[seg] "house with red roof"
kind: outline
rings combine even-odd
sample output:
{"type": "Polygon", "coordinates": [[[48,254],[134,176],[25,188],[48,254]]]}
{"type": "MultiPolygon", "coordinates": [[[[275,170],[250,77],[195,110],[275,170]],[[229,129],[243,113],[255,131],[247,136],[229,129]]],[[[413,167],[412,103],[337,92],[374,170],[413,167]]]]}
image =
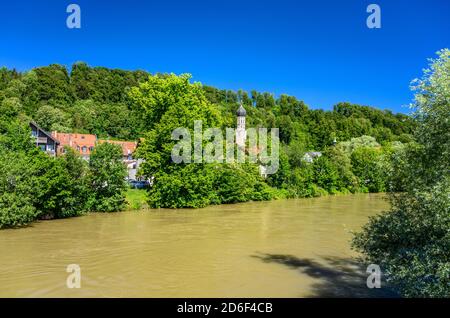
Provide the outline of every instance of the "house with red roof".
{"type": "Polygon", "coordinates": [[[68,133],[64,133],[53,131],[52,133],[52,137],[59,141],[59,146],[57,151],[57,155],[64,154],[65,150],[64,147],[68,146],[68,147],[72,148],[75,152],[81,155],[83,159],[88,160],[90,155],[97,143],[97,139],[96,135],[90,134],[68,133]]]}

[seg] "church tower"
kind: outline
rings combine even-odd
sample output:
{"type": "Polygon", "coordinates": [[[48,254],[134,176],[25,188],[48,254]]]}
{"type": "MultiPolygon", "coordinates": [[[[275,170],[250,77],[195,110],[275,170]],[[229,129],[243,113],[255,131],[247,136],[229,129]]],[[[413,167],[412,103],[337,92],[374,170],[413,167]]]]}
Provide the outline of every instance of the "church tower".
{"type": "Polygon", "coordinates": [[[245,128],[246,111],[241,102],[239,107],[236,113],[237,117],[236,141],[237,146],[245,148],[246,136],[246,126],[245,128]]]}

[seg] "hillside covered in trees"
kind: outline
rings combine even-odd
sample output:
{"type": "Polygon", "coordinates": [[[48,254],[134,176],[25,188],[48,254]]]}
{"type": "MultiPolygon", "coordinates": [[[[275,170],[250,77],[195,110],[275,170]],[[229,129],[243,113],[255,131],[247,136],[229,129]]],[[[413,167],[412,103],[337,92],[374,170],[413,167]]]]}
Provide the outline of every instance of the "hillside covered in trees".
{"type": "MultiPolygon", "coordinates": [[[[36,68],[24,73],[4,68],[0,69],[0,120],[3,126],[15,120],[25,123],[31,118],[48,131],[58,130],[64,132],[91,133],[103,138],[134,140],[144,139],[137,153],[146,160],[141,172],[148,177],[155,177],[155,183],[149,192],[149,204],[154,207],[201,207],[209,204],[228,203],[256,200],[265,200],[278,197],[308,197],[326,194],[385,191],[392,155],[405,144],[411,142],[414,123],[409,116],[343,102],[335,105],[332,111],[311,109],[302,101],[293,96],[281,95],[277,97],[270,93],[253,91],[249,92],[224,90],[191,82],[190,75],[156,74],[152,75],[144,71],[129,71],[90,66],[81,62],[73,65],[70,70],[60,64],[36,68]],[[176,118],[177,123],[189,126],[193,120],[203,119],[207,125],[222,128],[236,126],[235,113],[241,100],[247,111],[247,127],[278,127],[280,131],[280,167],[276,173],[263,180],[259,175],[255,164],[213,167],[205,164],[181,169],[169,167],[167,163],[168,150],[171,143],[169,129],[175,122],[169,118],[176,118]],[[309,164],[302,159],[306,151],[320,151],[324,154],[309,164]],[[167,136],[159,138],[165,132],[167,136]]],[[[2,126],[2,132],[11,131],[2,126]]]]}
{"type": "MultiPolygon", "coordinates": [[[[2,113],[11,112],[31,117],[45,129],[96,134],[100,137],[109,137],[121,139],[137,139],[146,131],[147,123],[142,111],[133,104],[128,95],[130,88],[146,81],[150,74],[144,71],[129,71],[99,67],[90,67],[83,62],[73,64],[70,71],[64,66],[54,64],[44,67],[35,68],[28,72],[22,73],[4,68],[0,68],[0,100],[2,113]]],[[[277,98],[271,93],[253,91],[249,92],[224,90],[208,86],[202,86],[207,100],[219,107],[229,128],[235,125],[235,112],[240,98],[248,112],[248,127],[279,127],[281,140],[285,144],[290,144],[302,139],[305,150],[321,150],[330,145],[334,138],[341,142],[365,135],[374,136],[378,142],[383,143],[397,140],[409,142],[412,129],[412,122],[408,116],[380,110],[366,106],[343,103],[335,105],[333,111],[312,110],[302,101],[292,96],[282,95],[277,98]]]]}

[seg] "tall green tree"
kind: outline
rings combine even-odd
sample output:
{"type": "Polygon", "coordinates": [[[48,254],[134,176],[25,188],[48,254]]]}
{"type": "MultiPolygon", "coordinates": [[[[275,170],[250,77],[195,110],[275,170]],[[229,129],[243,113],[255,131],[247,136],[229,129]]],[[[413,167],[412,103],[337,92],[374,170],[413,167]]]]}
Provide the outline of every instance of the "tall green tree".
{"type": "Polygon", "coordinates": [[[35,170],[36,166],[30,163],[34,160],[28,156],[23,152],[12,152],[0,147],[0,224],[0,229],[6,227],[16,227],[25,225],[35,220],[38,216],[39,212],[35,205],[36,201],[36,196],[40,193],[41,186],[39,179],[35,170]]]}
{"type": "Polygon", "coordinates": [[[121,147],[115,144],[107,143],[103,143],[96,146],[91,154],[89,164],[90,175],[89,180],[92,193],[90,199],[90,210],[100,212],[113,212],[122,210],[125,205],[125,191],[127,187],[125,180],[127,173],[126,168],[122,160],[122,151],[121,147]]]}
{"type": "MultiPolygon", "coordinates": [[[[202,131],[208,128],[218,128],[222,127],[223,120],[219,111],[214,105],[207,100],[202,86],[198,83],[190,83],[190,75],[177,76],[172,74],[167,76],[157,76],[149,77],[148,81],[131,90],[130,97],[146,114],[150,131],[146,134],[138,149],[138,155],[146,160],[141,169],[144,175],[154,178],[154,182],[149,191],[150,206],[157,207],[168,207],[172,208],[187,207],[197,208],[212,204],[235,202],[262,199],[269,196],[267,184],[263,183],[254,165],[241,166],[227,165],[212,163],[193,163],[194,141],[194,121],[202,121],[202,131]],[[172,139],[172,132],[178,128],[186,128],[190,135],[187,141],[192,151],[187,155],[191,163],[176,163],[171,160],[172,149],[179,142],[172,139]]],[[[236,101],[235,96],[230,95],[229,98],[236,101]]],[[[204,148],[207,142],[200,140],[204,148]]]]}
{"type": "Polygon", "coordinates": [[[79,157],[71,148],[66,147],[64,156],[56,158],[50,158],[44,162],[47,164],[40,163],[41,168],[46,170],[45,174],[40,178],[40,182],[44,185],[44,190],[39,198],[38,210],[41,211],[41,217],[50,218],[61,218],[72,217],[81,215],[88,210],[88,199],[91,192],[88,183],[88,171],[86,162],[79,157]]]}
{"type": "MultiPolygon", "coordinates": [[[[202,120],[203,128],[212,127],[220,127],[221,123],[220,114],[205,97],[201,85],[197,83],[190,83],[190,75],[177,76],[172,74],[166,77],[152,76],[138,87],[132,88],[129,96],[145,114],[150,130],[145,136],[138,150],[138,155],[146,160],[142,165],[141,171],[148,177],[154,177],[154,183],[150,190],[150,205],[156,207],[201,207],[212,203],[213,199],[212,191],[213,179],[211,175],[209,165],[199,165],[194,166],[174,163],[171,158],[172,147],[178,142],[172,140],[172,132],[177,128],[183,127],[188,129],[193,136],[194,120],[202,120]]],[[[188,142],[193,144],[193,138],[188,142]]]]}
{"type": "Polygon", "coordinates": [[[363,192],[381,192],[385,191],[386,176],[385,167],[383,164],[384,157],[380,149],[369,147],[359,147],[351,153],[351,157],[352,171],[359,181],[359,186],[362,188],[363,192]]]}
{"type": "Polygon", "coordinates": [[[43,105],[45,106],[40,107],[36,113],[34,117],[35,121],[44,129],[48,131],[52,131],[56,130],[62,132],[70,132],[71,122],[67,113],[62,110],[48,105],[43,105]]]}

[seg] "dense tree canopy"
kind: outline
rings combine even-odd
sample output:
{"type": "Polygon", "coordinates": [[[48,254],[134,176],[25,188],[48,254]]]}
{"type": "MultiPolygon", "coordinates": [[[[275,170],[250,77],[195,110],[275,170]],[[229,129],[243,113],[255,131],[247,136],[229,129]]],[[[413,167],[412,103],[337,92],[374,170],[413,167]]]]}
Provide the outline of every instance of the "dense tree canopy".
{"type": "MultiPolygon", "coordinates": [[[[64,131],[96,134],[102,137],[109,137],[123,139],[137,139],[149,130],[149,125],[159,118],[147,118],[148,112],[142,110],[143,104],[134,102],[129,96],[131,88],[147,81],[150,74],[144,71],[129,71],[99,67],[91,67],[83,62],[78,62],[71,66],[70,72],[63,66],[54,64],[22,73],[4,68],[0,68],[0,106],[3,110],[16,111],[35,119],[38,124],[49,130],[53,128],[64,131]]],[[[294,97],[282,94],[278,98],[267,92],[222,90],[208,86],[200,86],[206,99],[220,110],[224,125],[231,126],[235,123],[234,113],[238,106],[238,100],[242,101],[248,112],[248,127],[279,127],[281,141],[286,144],[295,143],[301,138],[305,150],[323,150],[332,143],[335,137],[338,141],[344,141],[364,135],[374,136],[380,144],[397,140],[404,142],[411,141],[410,135],[414,126],[413,122],[408,116],[380,110],[371,107],[345,103],[335,105],[333,111],[310,110],[304,102],[294,97]]],[[[168,74],[155,74],[159,77],[166,77],[168,74]]],[[[167,92],[175,93],[166,86],[167,92]]]]}

